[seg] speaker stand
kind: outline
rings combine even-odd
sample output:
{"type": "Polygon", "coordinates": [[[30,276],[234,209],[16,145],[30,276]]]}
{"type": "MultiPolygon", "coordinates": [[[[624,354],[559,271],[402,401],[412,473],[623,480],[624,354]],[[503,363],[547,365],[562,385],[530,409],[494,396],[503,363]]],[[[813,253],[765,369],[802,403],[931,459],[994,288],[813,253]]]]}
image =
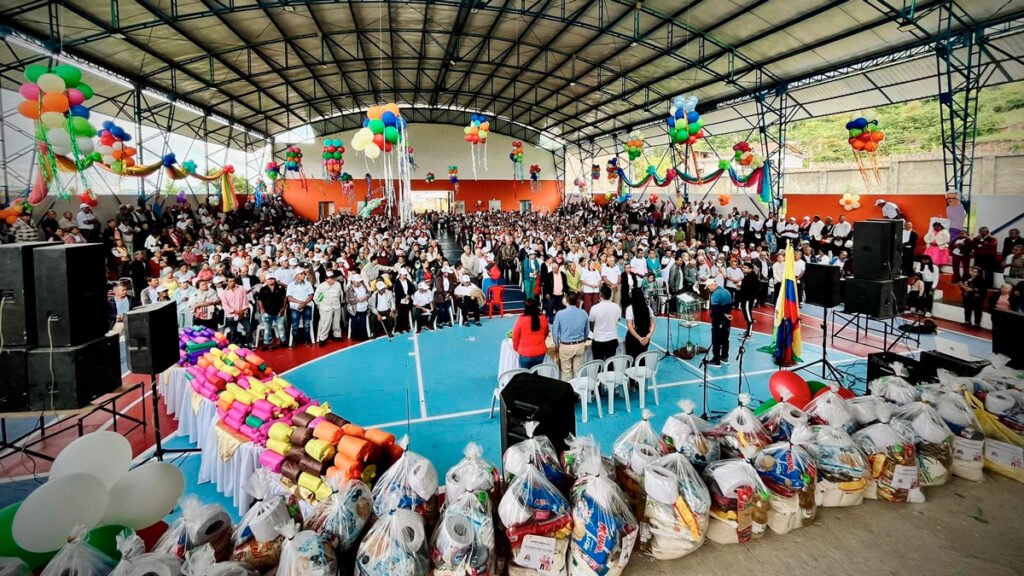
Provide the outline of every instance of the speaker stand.
{"type": "Polygon", "coordinates": [[[161,428],[160,417],[158,387],[158,374],[154,372],[151,376],[151,388],[155,441],[153,457],[162,462],[165,454],[180,454],[195,453],[202,452],[199,447],[192,448],[170,449],[163,448],[162,432],[161,428]]]}
{"type": "Polygon", "coordinates": [[[830,379],[840,383],[843,383],[843,373],[830,362],[827,357],[828,341],[828,316],[831,308],[824,308],[822,322],[820,326],[822,333],[821,354],[821,358],[813,362],[801,366],[795,369],[794,372],[809,370],[816,366],[821,366],[821,377],[824,379],[830,379]]]}

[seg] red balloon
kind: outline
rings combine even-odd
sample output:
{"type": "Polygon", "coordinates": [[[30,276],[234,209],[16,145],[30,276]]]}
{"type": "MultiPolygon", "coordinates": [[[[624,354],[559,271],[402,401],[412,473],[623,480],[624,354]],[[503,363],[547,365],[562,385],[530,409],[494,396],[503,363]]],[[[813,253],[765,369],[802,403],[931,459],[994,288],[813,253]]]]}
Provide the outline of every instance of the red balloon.
{"type": "MultiPolygon", "coordinates": [[[[839,396],[845,399],[850,399],[858,396],[851,390],[843,387],[839,387],[836,391],[839,396]]],[[[830,390],[830,388],[826,386],[817,392],[814,396],[816,398],[820,396],[830,390]]]]}
{"type": "Polygon", "coordinates": [[[385,147],[385,139],[383,134],[377,134],[373,136],[373,141],[379,148],[384,149],[385,147]]]}
{"type": "Polygon", "coordinates": [[[805,380],[799,375],[794,372],[785,370],[780,370],[771,375],[769,382],[769,389],[774,399],[779,402],[787,402],[802,410],[811,398],[811,392],[805,380]]]}
{"type": "Polygon", "coordinates": [[[392,150],[392,145],[390,142],[386,142],[388,143],[385,143],[384,150],[386,152],[391,152],[392,150]]]}

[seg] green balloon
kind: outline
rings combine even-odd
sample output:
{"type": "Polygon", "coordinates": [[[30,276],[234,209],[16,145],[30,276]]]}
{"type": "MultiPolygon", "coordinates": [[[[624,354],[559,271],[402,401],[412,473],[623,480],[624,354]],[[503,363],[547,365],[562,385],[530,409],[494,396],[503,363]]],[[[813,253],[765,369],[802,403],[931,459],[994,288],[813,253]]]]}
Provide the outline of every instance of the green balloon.
{"type": "Polygon", "coordinates": [[[25,76],[28,81],[33,83],[37,82],[39,77],[49,72],[48,67],[43,65],[31,65],[26,67],[25,72],[25,76]]]}
{"type": "Polygon", "coordinates": [[[387,142],[393,143],[397,143],[399,138],[399,134],[397,128],[391,126],[384,128],[384,135],[387,142]]]}
{"type": "Polygon", "coordinates": [[[812,397],[816,395],[819,391],[828,387],[827,385],[821,382],[817,381],[808,381],[807,383],[812,397]]]}
{"type": "Polygon", "coordinates": [[[332,154],[328,152],[324,152],[326,153],[323,153],[323,159],[330,159],[332,158],[332,154]]]}
{"type": "Polygon", "coordinates": [[[333,154],[333,158],[336,159],[342,159],[342,153],[338,152],[334,152],[333,154]]]}
{"type": "Polygon", "coordinates": [[[76,88],[81,81],[82,77],[82,72],[76,67],[71,65],[63,64],[55,67],[54,72],[65,81],[66,88],[76,88]]]}
{"type": "Polygon", "coordinates": [[[87,100],[93,97],[94,93],[93,89],[87,84],[83,83],[79,83],[77,87],[78,90],[81,91],[85,99],[87,100]]]}
{"type": "Polygon", "coordinates": [[[90,138],[94,137],[96,134],[95,128],[91,125],[87,119],[75,116],[71,118],[72,126],[72,130],[75,135],[90,138]]]}
{"type": "Polygon", "coordinates": [[[35,570],[46,564],[56,555],[57,551],[45,553],[37,553],[29,552],[21,548],[14,540],[12,532],[12,526],[15,515],[22,502],[18,502],[0,510],[0,557],[12,557],[19,558],[25,562],[31,570],[35,570]]]}
{"type": "Polygon", "coordinates": [[[754,411],[755,416],[760,416],[779,403],[775,399],[771,399],[758,406],[754,411]]]}
{"type": "Polygon", "coordinates": [[[859,129],[850,129],[849,132],[849,137],[854,138],[859,137],[863,132],[863,130],[859,129]]]}
{"type": "Polygon", "coordinates": [[[371,119],[368,126],[373,134],[383,134],[385,127],[383,120],[379,119],[371,119]]]}
{"type": "Polygon", "coordinates": [[[730,166],[730,162],[727,160],[722,159],[724,160],[720,160],[719,165],[719,169],[723,170],[727,170],[730,166]]]}
{"type": "Polygon", "coordinates": [[[117,547],[116,536],[126,530],[131,530],[125,526],[115,525],[110,525],[96,528],[88,532],[86,536],[86,542],[112,559],[116,562],[121,560],[121,554],[117,547]]]}
{"type": "Polygon", "coordinates": [[[688,124],[688,131],[690,135],[694,135],[698,133],[702,127],[702,122],[699,121],[688,124]]]}

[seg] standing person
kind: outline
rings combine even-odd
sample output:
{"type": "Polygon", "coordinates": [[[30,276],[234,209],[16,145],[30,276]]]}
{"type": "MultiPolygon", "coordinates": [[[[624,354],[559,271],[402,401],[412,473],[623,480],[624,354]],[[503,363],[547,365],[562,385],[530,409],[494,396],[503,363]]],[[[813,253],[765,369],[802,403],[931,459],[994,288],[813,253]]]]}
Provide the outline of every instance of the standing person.
{"type": "Polygon", "coordinates": [[[396,318],[395,333],[403,333],[411,330],[410,321],[410,317],[412,309],[412,297],[416,290],[416,286],[410,279],[408,269],[403,267],[399,271],[398,279],[393,286],[394,290],[394,298],[396,302],[396,318]]]}
{"type": "Polygon", "coordinates": [[[590,310],[599,300],[599,290],[602,283],[601,274],[598,268],[599,264],[596,258],[588,260],[586,270],[582,271],[580,276],[582,292],[582,302],[583,310],[589,314],[590,310]]]}
{"type": "Polygon", "coordinates": [[[731,325],[732,296],[725,288],[720,286],[713,280],[709,280],[706,285],[710,293],[710,309],[712,329],[712,358],[710,365],[716,367],[729,364],[729,340],[731,325]]]}
{"type": "Polygon", "coordinates": [[[381,331],[390,338],[393,333],[396,313],[394,294],[388,288],[386,283],[379,278],[376,282],[376,290],[371,297],[370,302],[370,309],[372,313],[371,331],[373,336],[379,336],[381,331]]]}
{"type": "Polygon", "coordinates": [[[96,242],[99,240],[98,221],[93,214],[91,207],[83,202],[80,206],[80,210],[76,216],[76,224],[82,235],[90,242],[96,242]]]}
{"type": "Polygon", "coordinates": [[[268,273],[265,278],[265,283],[257,294],[257,302],[261,316],[264,340],[263,349],[272,349],[281,345],[282,339],[287,339],[284,330],[284,317],[283,312],[287,296],[285,288],[278,284],[275,273],[268,273]]]}
{"type": "Polygon", "coordinates": [[[950,236],[948,232],[940,222],[934,222],[930,230],[924,237],[924,241],[927,247],[925,251],[925,255],[929,256],[934,263],[939,266],[947,265],[951,263],[948,247],[950,240],[950,236]]]}
{"type": "Polygon", "coordinates": [[[1012,228],[1007,231],[1007,236],[1004,240],[1002,246],[1002,258],[1005,260],[1013,251],[1014,247],[1019,246],[1024,246],[1024,238],[1021,237],[1019,228],[1012,228]]]}
{"type": "Polygon", "coordinates": [[[342,288],[335,275],[334,271],[327,269],[323,282],[318,285],[314,295],[320,317],[318,328],[317,340],[320,345],[326,344],[328,337],[332,335],[335,340],[340,340],[342,336],[341,322],[342,316],[342,288]]]}
{"type": "Polygon", "coordinates": [[[518,284],[518,249],[513,242],[512,237],[507,237],[504,244],[499,248],[498,255],[501,269],[505,283],[511,285],[518,284]]]}
{"type": "Polygon", "coordinates": [[[570,293],[566,300],[567,307],[557,313],[551,329],[551,334],[554,346],[558,353],[562,381],[569,381],[577,374],[584,361],[585,355],[585,343],[587,338],[588,324],[587,314],[578,308],[579,298],[575,293],[570,293]]]}
{"type": "Polygon", "coordinates": [[[287,286],[286,293],[289,304],[289,319],[293,345],[298,345],[303,339],[309,347],[313,344],[309,327],[312,316],[312,308],[308,306],[312,301],[314,290],[312,286],[305,278],[305,272],[301,269],[297,269],[287,286]]]}
{"type": "Polygon", "coordinates": [[[603,361],[616,354],[619,343],[617,328],[621,313],[620,307],[611,300],[612,290],[608,284],[604,284],[600,289],[600,302],[591,309],[589,319],[593,339],[592,348],[592,355],[594,359],[603,361]]]}
{"type": "Polygon", "coordinates": [[[606,258],[606,262],[601,271],[604,285],[608,287],[610,291],[610,299],[614,304],[619,305],[621,301],[621,272],[616,263],[616,259],[614,255],[608,254],[606,258]]]}
{"type": "Polygon", "coordinates": [[[678,253],[674,260],[669,266],[669,271],[667,281],[668,293],[668,309],[670,313],[678,313],[679,299],[685,291],[685,262],[682,253],[678,253]]]}
{"type": "Polygon", "coordinates": [[[454,322],[454,317],[452,308],[452,304],[454,300],[454,290],[458,283],[455,274],[455,270],[445,263],[433,277],[431,281],[433,285],[434,295],[434,302],[438,310],[438,327],[453,326],[454,322]]]}
{"type": "Polygon", "coordinates": [[[558,263],[552,261],[542,276],[542,292],[546,314],[549,321],[553,321],[555,313],[563,308],[564,297],[566,293],[567,283],[566,276],[560,269],[558,263]]]}
{"type": "Polygon", "coordinates": [[[563,271],[567,282],[566,291],[580,293],[582,289],[582,275],[580,266],[578,265],[576,261],[569,261],[567,265],[563,271]]]}
{"type": "Polygon", "coordinates": [[[641,288],[633,288],[630,300],[631,304],[627,307],[626,312],[627,333],[625,341],[625,352],[635,360],[639,354],[646,352],[648,348],[655,331],[654,313],[647,303],[641,288]]]}
{"type": "Polygon", "coordinates": [[[363,283],[363,277],[359,274],[354,274],[351,278],[350,284],[346,291],[346,299],[350,319],[351,339],[358,341],[362,341],[367,339],[367,321],[369,306],[369,299],[370,295],[369,291],[363,283]]]}
{"type": "Polygon", "coordinates": [[[909,276],[913,269],[913,264],[918,237],[918,234],[913,229],[913,224],[909,220],[904,222],[901,245],[902,249],[902,268],[903,274],[909,276]]]}
{"type": "Polygon", "coordinates": [[[992,286],[995,271],[998,266],[998,261],[997,257],[998,249],[998,242],[996,238],[990,234],[988,227],[981,227],[978,231],[978,235],[973,239],[974,251],[974,257],[975,266],[979,268],[981,272],[981,276],[986,290],[992,286]]]}
{"type": "Polygon", "coordinates": [[[968,231],[964,229],[960,229],[957,236],[951,243],[950,250],[952,259],[953,275],[953,282],[958,285],[962,278],[969,277],[970,260],[973,250],[973,241],[970,237],[968,231]]]}
{"type": "Polygon", "coordinates": [[[461,283],[454,290],[454,297],[456,305],[462,313],[462,326],[468,326],[471,318],[476,326],[481,326],[480,317],[480,308],[484,302],[483,292],[471,282],[471,277],[467,274],[462,274],[461,283]]]}
{"type": "Polygon", "coordinates": [[[133,308],[134,304],[131,298],[127,293],[127,290],[124,284],[119,283],[114,286],[113,295],[108,301],[108,330],[120,335],[124,333],[125,314],[133,308]]]}
{"type": "Polygon", "coordinates": [[[550,330],[547,318],[540,314],[540,308],[536,300],[528,298],[525,303],[524,313],[516,322],[512,331],[512,342],[513,348],[519,355],[519,368],[530,369],[544,361],[547,351],[546,340],[550,330]]]}
{"type": "Polygon", "coordinates": [[[918,312],[923,314],[927,317],[932,317],[931,311],[933,300],[934,290],[938,283],[940,269],[933,262],[930,256],[926,254],[921,257],[919,269],[919,275],[924,287],[921,300],[918,307],[918,312]]]}
{"type": "Polygon", "coordinates": [[[761,292],[761,283],[755,270],[750,262],[743,262],[742,269],[743,276],[739,286],[738,297],[739,307],[744,317],[747,327],[743,337],[745,340],[751,338],[751,334],[754,323],[754,319],[752,313],[761,292]]]}
{"type": "Polygon", "coordinates": [[[217,292],[211,288],[209,280],[200,280],[198,283],[198,289],[191,295],[189,303],[192,310],[193,324],[215,329],[217,328],[217,324],[214,315],[215,308],[220,302],[217,292]]]}
{"type": "Polygon", "coordinates": [[[983,276],[981,267],[977,266],[973,266],[970,270],[970,277],[963,280],[960,284],[963,296],[963,302],[965,313],[965,320],[961,325],[964,327],[980,327],[981,318],[984,304],[987,298],[987,294],[989,286],[983,276]]]}
{"type": "Polygon", "coordinates": [[[529,256],[523,263],[523,289],[526,298],[535,298],[540,295],[540,286],[539,282],[542,264],[540,262],[536,251],[531,251],[529,256]]]}
{"type": "Polygon", "coordinates": [[[250,310],[247,290],[238,284],[235,276],[226,278],[226,286],[222,289],[220,294],[221,306],[224,312],[225,332],[229,332],[231,342],[240,346],[248,344],[250,328],[249,316],[250,310]]]}

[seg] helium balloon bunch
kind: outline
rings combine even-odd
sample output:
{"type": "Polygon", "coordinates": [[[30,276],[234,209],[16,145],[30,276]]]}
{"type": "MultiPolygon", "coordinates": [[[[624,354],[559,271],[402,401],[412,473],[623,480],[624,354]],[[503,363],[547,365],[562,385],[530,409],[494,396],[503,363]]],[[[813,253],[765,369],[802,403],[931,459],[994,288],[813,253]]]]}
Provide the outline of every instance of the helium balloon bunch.
{"type": "Polygon", "coordinates": [[[94,192],[89,188],[88,188],[78,194],[79,202],[87,205],[91,207],[96,207],[98,204],[98,199],[94,192]]]}
{"type": "Polygon", "coordinates": [[[271,182],[275,182],[279,178],[281,174],[281,166],[275,161],[271,160],[266,164],[265,168],[265,172],[267,177],[271,182]]]}
{"type": "Polygon", "coordinates": [[[103,163],[110,167],[113,172],[119,174],[124,174],[126,169],[136,166],[135,156],[138,150],[125,144],[131,140],[131,135],[112,121],[104,121],[99,132],[99,145],[95,148],[102,156],[103,163]]]}
{"type": "Polygon", "coordinates": [[[626,151],[630,161],[634,161],[642,156],[644,147],[644,140],[643,135],[640,131],[635,131],[630,134],[626,143],[626,151]]]}
{"type": "Polygon", "coordinates": [[[733,146],[734,156],[734,160],[742,166],[756,169],[764,166],[764,157],[760,154],[754,151],[749,143],[745,141],[741,141],[733,146]]]}
{"type": "Polygon", "coordinates": [[[31,205],[22,202],[18,202],[6,208],[0,210],[0,220],[4,221],[9,225],[13,225],[21,214],[25,211],[31,212],[31,205]]]}
{"type": "Polygon", "coordinates": [[[435,175],[433,172],[429,172],[425,175],[424,179],[426,183],[431,183],[435,181],[436,179],[435,175]]]}
{"type": "Polygon", "coordinates": [[[343,193],[349,196],[354,195],[354,180],[351,174],[347,172],[343,172],[339,177],[341,184],[343,193]]]}
{"type": "Polygon", "coordinates": [[[297,172],[301,172],[302,166],[302,150],[297,146],[291,146],[286,149],[285,158],[286,159],[285,164],[286,171],[297,172]]]}
{"type": "Polygon", "coordinates": [[[698,98],[695,94],[684,96],[680,95],[675,97],[671,103],[667,123],[669,135],[673,144],[680,145],[692,145],[699,139],[704,137],[703,129],[703,123],[696,109],[698,98]]]}
{"type": "Polygon", "coordinates": [[[389,103],[382,106],[371,106],[367,112],[367,117],[363,121],[363,126],[353,137],[351,144],[354,150],[363,151],[367,158],[376,159],[383,152],[391,152],[393,146],[402,142],[405,138],[406,121],[402,118],[399,106],[394,103],[389,103]]]}
{"type": "Polygon", "coordinates": [[[859,194],[851,193],[848,192],[843,194],[839,202],[846,212],[852,211],[861,207],[859,194]]]}
{"type": "MultiPolygon", "coordinates": [[[[193,175],[197,174],[197,163],[192,160],[187,160],[182,163],[182,168],[186,174],[193,175]]],[[[259,181],[262,182],[262,180],[259,181]]]]}
{"type": "Polygon", "coordinates": [[[530,182],[531,192],[536,192],[540,190],[541,186],[539,176],[541,169],[539,165],[534,164],[530,166],[529,170],[530,178],[530,182]]]}
{"type": "Polygon", "coordinates": [[[606,169],[607,179],[609,183],[615,184],[618,177],[618,158],[611,158],[607,163],[606,169]]]}
{"type": "Polygon", "coordinates": [[[325,181],[334,181],[339,179],[344,163],[343,156],[345,149],[342,140],[338,139],[325,139],[323,144],[322,155],[325,181]]]}
{"type": "Polygon", "coordinates": [[[595,180],[600,180],[601,174],[601,169],[600,165],[596,164],[591,164],[591,179],[597,181],[595,180]]]}
{"type": "Polygon", "coordinates": [[[509,156],[510,159],[513,163],[513,181],[517,182],[525,180],[524,173],[524,154],[523,143],[520,141],[514,141],[512,144],[512,150],[509,156]]]}
{"type": "Polygon", "coordinates": [[[576,178],[573,183],[577,189],[577,193],[582,195],[586,193],[587,185],[586,181],[581,178],[576,178]]]}
{"type": "Polygon", "coordinates": [[[848,140],[866,186],[870,191],[871,182],[863,160],[863,156],[868,156],[875,183],[881,185],[881,174],[877,162],[876,153],[885,137],[884,133],[877,118],[856,117],[847,122],[845,126],[848,132],[848,140]]]}
{"type": "Polygon", "coordinates": [[[464,138],[466,142],[470,144],[471,158],[471,165],[474,179],[476,179],[478,165],[482,166],[485,171],[488,169],[487,162],[487,149],[486,144],[490,129],[488,118],[484,115],[472,114],[470,124],[464,128],[464,138]],[[482,154],[478,157],[476,150],[476,145],[481,145],[483,149],[482,154]]]}

